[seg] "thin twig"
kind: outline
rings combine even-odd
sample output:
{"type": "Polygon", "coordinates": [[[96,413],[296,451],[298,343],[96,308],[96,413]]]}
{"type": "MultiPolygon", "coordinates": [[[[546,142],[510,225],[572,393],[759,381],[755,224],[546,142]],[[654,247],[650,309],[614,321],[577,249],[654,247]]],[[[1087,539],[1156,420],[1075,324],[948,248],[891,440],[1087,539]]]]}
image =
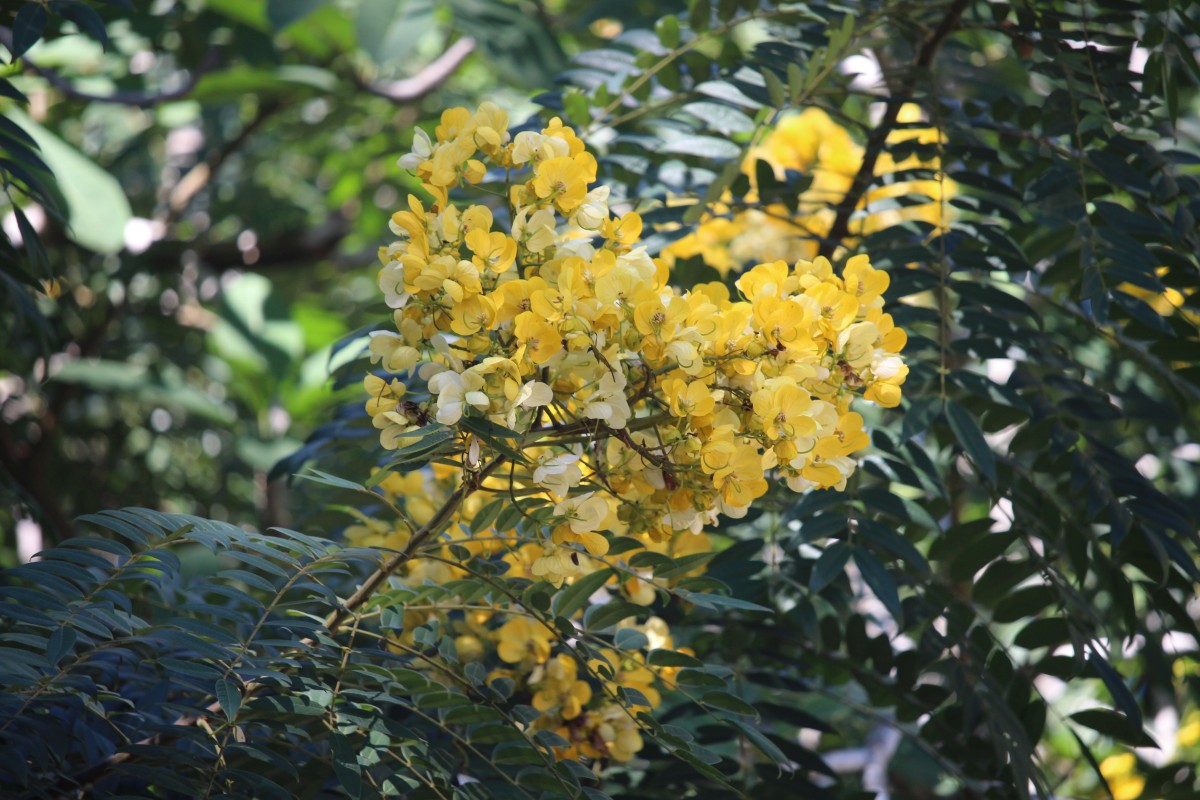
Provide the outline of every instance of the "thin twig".
{"type": "Polygon", "coordinates": [[[945,39],[957,28],[959,20],[969,4],[969,0],[955,0],[938,26],[928,34],[909,73],[896,90],[890,94],[883,117],[868,138],[861,165],[850,187],[837,210],[837,215],[826,238],[820,243],[819,254],[828,258],[832,256],[842,241],[847,237],[851,218],[874,180],[876,165],[885,145],[897,122],[901,107],[908,102],[916,87],[918,77],[928,70],[945,39]]]}
{"type": "Polygon", "coordinates": [[[399,104],[411,103],[425,96],[450,77],[475,49],[476,41],[470,37],[465,37],[453,43],[439,56],[414,76],[384,84],[373,83],[356,78],[356,83],[370,94],[387,99],[399,104]]]}

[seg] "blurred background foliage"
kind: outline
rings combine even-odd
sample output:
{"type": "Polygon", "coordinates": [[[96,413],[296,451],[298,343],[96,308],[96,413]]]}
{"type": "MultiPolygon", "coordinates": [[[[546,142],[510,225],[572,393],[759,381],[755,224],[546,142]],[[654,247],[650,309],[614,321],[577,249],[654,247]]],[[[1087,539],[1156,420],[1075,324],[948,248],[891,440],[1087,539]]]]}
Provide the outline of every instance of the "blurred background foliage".
{"type": "Polygon", "coordinates": [[[730,667],[722,678],[763,715],[741,738],[683,702],[661,715],[719,756],[725,783],[649,747],[639,762],[610,772],[600,786],[615,797],[868,796],[888,786],[895,797],[1196,797],[1200,752],[1197,535],[1200,381],[1200,109],[1200,18],[1194,5],[1164,2],[892,2],[786,4],[452,0],[159,0],[153,3],[5,2],[0,33],[12,57],[0,76],[4,237],[0,238],[0,533],[0,565],[19,562],[17,531],[51,545],[77,532],[76,514],[132,505],[337,536],[346,496],[286,483],[307,462],[360,481],[377,456],[359,404],[357,335],[384,319],[371,265],[392,213],[412,187],[394,161],[442,108],[491,98],[519,120],[540,110],[564,114],[601,153],[602,178],[655,228],[651,246],[675,257],[674,281],[731,280],[743,263],[676,245],[700,225],[779,215],[820,204],[823,222],[798,228],[789,247],[838,256],[861,249],[893,274],[888,309],[910,334],[904,412],[871,416],[875,446],[846,494],[768,495],[758,517],[717,532],[722,551],[708,573],[773,613],[671,606],[660,612],[703,661],[730,667]],[[813,196],[818,161],[758,162],[767,128],[797,111],[820,109],[858,148],[835,195],[813,196]],[[863,222],[890,213],[894,225],[863,222]]]}
{"type": "MultiPolygon", "coordinates": [[[[378,318],[379,301],[368,265],[407,186],[394,161],[409,146],[412,125],[439,108],[488,96],[519,114],[531,112],[530,91],[549,84],[572,52],[597,42],[589,27],[594,12],[585,3],[505,3],[498,0],[320,2],[216,0],[209,2],[4,4],[5,39],[24,56],[6,68],[0,134],[6,210],[1,299],[5,335],[2,363],[5,548],[11,564],[15,514],[31,513],[51,542],[67,536],[77,513],[133,503],[267,525],[288,519],[283,487],[266,483],[270,466],[329,416],[335,397],[327,386],[329,345],[378,318]]],[[[637,18],[637,3],[616,9],[637,18]]]]}

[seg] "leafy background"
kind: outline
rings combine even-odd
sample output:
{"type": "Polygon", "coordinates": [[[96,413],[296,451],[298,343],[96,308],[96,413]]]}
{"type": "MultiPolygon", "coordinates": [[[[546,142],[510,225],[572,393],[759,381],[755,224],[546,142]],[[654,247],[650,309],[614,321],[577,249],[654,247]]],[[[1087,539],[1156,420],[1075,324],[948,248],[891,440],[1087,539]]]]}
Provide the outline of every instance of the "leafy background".
{"type": "MultiPolygon", "coordinates": [[[[9,3],[0,35],[12,58],[0,78],[0,171],[7,197],[0,260],[0,472],[4,691],[0,698],[1,782],[40,797],[76,784],[111,793],[193,793],[199,779],[214,792],[435,796],[577,796],[867,796],[886,787],[897,797],[1195,796],[1196,618],[1198,326],[1197,11],[1169,3],[972,2],[827,4],[412,1],[83,3],[9,3]],[[442,653],[461,683],[447,690],[386,649],[330,640],[300,666],[291,651],[367,568],[369,554],[335,550],[354,483],[289,483],[306,465],[361,481],[375,458],[354,387],[363,368],[354,339],[384,315],[370,267],[390,215],[412,187],[394,164],[416,125],[487,96],[521,117],[561,112],[602,152],[602,178],[657,227],[651,245],[665,248],[721,197],[745,207],[798,195],[805,175],[750,196],[737,168],[763,129],[791,111],[818,107],[846,126],[865,151],[937,160],[958,189],[948,230],[911,220],[850,243],[892,271],[888,310],[910,334],[904,409],[872,416],[873,450],[845,494],[768,495],[756,519],[716,532],[720,552],[707,571],[753,608],[675,598],[658,610],[708,667],[679,678],[733,697],[718,710],[673,694],[641,759],[594,780],[586,767],[548,766],[541,745],[503,734],[521,714],[493,696],[495,717],[469,717],[486,688],[442,653]],[[945,142],[894,144],[895,112],[915,101],[945,142]],[[227,712],[220,750],[202,726],[174,726],[179,715],[203,715],[214,700],[227,712]],[[20,567],[20,531],[54,550],[20,567]],[[337,673],[348,688],[344,702],[325,695],[337,673]],[[876,64],[881,83],[846,73],[876,64]],[[270,689],[241,703],[248,680],[270,689]],[[462,733],[477,752],[445,746],[462,733]],[[882,782],[863,763],[887,764],[882,782]]],[[[832,253],[856,218],[854,197],[831,201],[844,224],[813,245],[832,253]]],[[[673,279],[684,284],[720,276],[697,258],[677,262],[673,279]]],[[[430,629],[420,642],[429,657],[445,639],[430,629]]],[[[866,170],[850,193],[887,180],[866,170]]]]}

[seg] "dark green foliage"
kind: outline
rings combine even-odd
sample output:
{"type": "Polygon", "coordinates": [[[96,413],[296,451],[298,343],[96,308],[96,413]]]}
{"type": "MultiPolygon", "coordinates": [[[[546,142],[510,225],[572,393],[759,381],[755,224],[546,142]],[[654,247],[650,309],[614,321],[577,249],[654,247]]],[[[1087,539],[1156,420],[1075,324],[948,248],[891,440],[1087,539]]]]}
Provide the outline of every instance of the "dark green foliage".
{"type": "MultiPolygon", "coordinates": [[[[885,229],[850,247],[893,271],[888,310],[910,334],[904,414],[873,416],[875,452],[845,495],[810,495],[736,538],[772,533],[784,559],[760,577],[786,614],[696,640],[701,659],[729,659],[851,695],[900,723],[911,757],[953,777],[963,791],[998,797],[1051,793],[1060,768],[1035,748],[1054,720],[1034,681],[1041,673],[1091,688],[1111,708],[1078,713],[1067,720],[1129,745],[1148,744],[1143,721],[1186,696],[1157,645],[1130,657],[1124,645],[1162,640],[1163,630],[1196,635],[1196,616],[1180,604],[1192,596],[1197,573],[1195,456],[1200,298],[1195,122],[1180,119],[1197,95],[1196,11],[1126,3],[946,4],[888,4],[852,19],[819,3],[768,24],[781,39],[758,46],[753,63],[726,60],[712,47],[675,73],[677,49],[710,26],[737,25],[736,3],[691,27],[659,26],[657,42],[631,31],[616,43],[650,52],[626,72],[569,74],[585,102],[561,101],[578,125],[619,130],[604,161],[630,197],[651,198],[683,192],[712,201],[729,188],[736,201],[750,186],[736,168],[749,139],[738,124],[744,113],[765,121],[787,106],[861,115],[865,99],[837,79],[817,80],[830,51],[875,47],[891,97],[919,103],[946,143],[886,146],[893,159],[938,157],[959,189],[945,234],[917,221],[885,229]],[[881,602],[867,618],[883,632],[866,635],[858,598],[865,588],[881,602]],[[956,15],[932,61],[919,60],[945,19],[956,15]],[[1149,50],[1143,74],[1129,68],[1134,45],[1149,50]],[[709,131],[738,152],[706,144],[709,131]]],[[[647,204],[644,216],[661,224],[696,219],[682,207],[647,204]]],[[[1089,752],[1051,754],[1079,760],[1064,778],[1085,783],[1089,752]]],[[[878,724],[837,713],[843,729],[878,724]]],[[[1181,772],[1174,791],[1186,794],[1194,778],[1181,772]]],[[[773,176],[760,169],[757,183],[773,193],[773,176]]],[[[868,123],[861,134],[869,148],[879,128],[868,123]]],[[[792,189],[746,203],[780,202],[792,189]]],[[[662,231],[659,246],[688,228],[662,231]]],[[[788,703],[818,707],[795,694],[788,703]]],[[[776,779],[760,775],[764,794],[776,779]]],[[[930,170],[904,178],[937,178],[930,170]]]]}

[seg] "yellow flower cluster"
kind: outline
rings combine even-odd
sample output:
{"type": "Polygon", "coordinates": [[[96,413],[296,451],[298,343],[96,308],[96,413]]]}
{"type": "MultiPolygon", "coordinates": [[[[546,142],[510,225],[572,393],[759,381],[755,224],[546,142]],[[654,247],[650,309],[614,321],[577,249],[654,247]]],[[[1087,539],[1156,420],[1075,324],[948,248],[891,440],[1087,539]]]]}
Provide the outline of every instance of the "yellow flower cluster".
{"type": "Polygon", "coordinates": [[[843,486],[868,438],[850,404],[856,394],[889,408],[898,405],[907,369],[899,355],[907,337],[881,309],[889,278],[862,255],[851,258],[839,276],[827,260],[761,263],[738,279],[736,300],[722,284],[703,284],[683,293],[667,284],[667,266],[636,245],[643,225],[637,213],[610,214],[608,186],[593,187],[597,163],[570,129],[555,120],[540,132],[525,131],[509,137],[504,113],[486,102],[474,115],[461,108],[445,112],[434,139],[418,138],[415,150],[400,162],[414,169],[436,201],[430,209],[414,198],[392,220],[398,240],[381,251],[380,285],[394,314],[395,330],[372,334],[371,356],[387,373],[415,375],[413,388],[396,377],[367,377],[368,407],[386,449],[401,446],[430,421],[460,428],[462,466],[473,471],[494,452],[464,429],[464,417],[504,427],[523,440],[525,462],[514,465],[513,481],[553,502],[553,518],[533,573],[557,584],[586,570],[584,558],[607,553],[607,533],[663,538],[714,523],[720,513],[739,518],[766,490],[772,473],[796,491],[843,486]],[[488,165],[489,161],[508,189],[495,204],[458,207],[447,202],[450,188],[484,178],[488,165]]]}
{"type": "MultiPolygon", "coordinates": [[[[741,517],[774,479],[797,491],[844,487],[869,439],[851,402],[857,396],[889,408],[898,405],[907,368],[899,354],[907,337],[881,309],[890,278],[861,255],[849,259],[838,275],[827,259],[763,262],[739,277],[736,297],[723,283],[703,284],[684,292],[668,284],[668,267],[638,244],[643,222],[636,212],[610,212],[610,188],[595,184],[598,164],[575,133],[556,119],[539,131],[509,132],[505,113],[486,103],[476,111],[445,111],[432,137],[418,131],[413,150],[399,162],[419,177],[432,202],[414,199],[391,219],[396,241],[381,249],[379,281],[395,326],[372,334],[369,353],[381,371],[366,377],[367,407],[385,449],[412,448],[437,425],[453,431],[453,443],[426,472],[386,476],[379,485],[388,501],[404,506],[409,522],[392,524],[362,516],[346,533],[354,545],[407,548],[415,525],[437,518],[438,501],[467,492],[447,533],[401,569],[409,585],[446,585],[468,574],[455,552],[507,563],[507,576],[563,586],[601,568],[616,567],[604,591],[646,606],[684,576],[674,569],[668,581],[650,565],[712,550],[703,528],[721,516],[741,517]],[[489,525],[468,524],[496,497],[521,503],[523,524],[491,513],[489,525]],[[449,193],[471,183],[489,202],[454,206],[449,193]],[[615,537],[623,537],[620,555],[609,552],[615,537]]],[[[563,754],[626,760],[642,746],[634,715],[612,697],[614,686],[637,690],[651,708],[660,702],[656,683],[672,671],[646,665],[642,652],[608,650],[585,670],[552,631],[529,613],[476,606],[409,608],[394,647],[411,647],[412,629],[434,618],[455,640],[461,661],[494,657],[493,678],[511,678],[542,714],[535,726],[555,731],[570,743],[563,754]]],[[[640,629],[652,647],[673,648],[666,625],[653,618],[640,629]]]]}
{"type": "MultiPolygon", "coordinates": [[[[741,169],[751,180],[752,189],[745,199],[751,205],[757,203],[756,161],[765,161],[782,182],[788,169],[810,176],[812,184],[800,194],[795,213],[779,202],[732,212],[729,194],[701,222],[694,231],[674,242],[662,252],[670,260],[699,256],[722,274],[741,271],[745,265],[776,259],[791,261],[815,258],[822,238],[829,234],[838,208],[862,165],[863,150],[840,125],[819,109],[811,108],[783,120],[745,159],[741,169]]],[[[913,219],[944,228],[949,209],[944,204],[958,192],[953,180],[909,179],[873,186],[864,196],[851,223],[849,245],[862,236],[913,219]],[[897,208],[879,209],[885,200],[922,195],[931,201],[897,208]]],[[[939,160],[924,161],[914,154],[898,161],[885,149],[876,163],[876,175],[888,175],[917,168],[940,169],[939,160]]],[[[939,135],[934,128],[904,128],[892,132],[887,141],[889,146],[914,140],[922,144],[937,144],[939,135]]],[[[920,108],[906,103],[897,119],[902,125],[920,122],[920,108]]]]}

